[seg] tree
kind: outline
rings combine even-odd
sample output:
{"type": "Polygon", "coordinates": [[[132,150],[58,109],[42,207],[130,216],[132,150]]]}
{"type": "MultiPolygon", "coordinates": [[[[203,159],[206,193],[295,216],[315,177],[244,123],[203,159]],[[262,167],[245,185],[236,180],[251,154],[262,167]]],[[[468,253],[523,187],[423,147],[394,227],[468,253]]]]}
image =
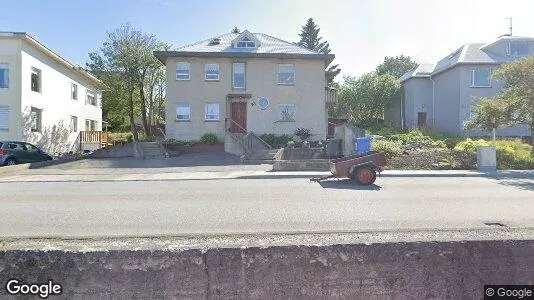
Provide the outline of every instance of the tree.
{"type": "Polygon", "coordinates": [[[239,31],[238,27],[234,27],[231,32],[232,33],[240,33],[240,29],[239,31]]]}
{"type": "Polygon", "coordinates": [[[339,105],[338,109],[342,110],[346,112],[350,122],[358,126],[366,128],[375,124],[384,116],[385,109],[391,106],[394,100],[400,94],[400,85],[394,76],[388,74],[384,75],[378,75],[373,72],[364,75],[358,78],[350,77],[345,77],[339,93],[339,105]]]}
{"type": "Polygon", "coordinates": [[[467,124],[471,122],[487,131],[487,126],[482,122],[476,120],[482,120],[490,118],[490,114],[497,117],[498,122],[502,122],[502,126],[512,126],[520,124],[529,124],[531,131],[531,144],[534,145],[534,57],[530,56],[503,65],[492,74],[493,78],[504,82],[504,86],[500,94],[488,100],[492,104],[486,104],[489,108],[477,110],[477,106],[475,106],[475,113],[472,119],[467,124]]]}
{"type": "MultiPolygon", "coordinates": [[[[323,54],[330,54],[331,51],[329,43],[326,41],[322,41],[322,37],[319,36],[320,29],[314,22],[313,18],[309,18],[304,26],[302,26],[301,33],[299,34],[300,38],[298,45],[307,49],[323,54]]],[[[333,83],[333,79],[342,71],[338,68],[340,64],[335,64],[328,67],[325,72],[326,81],[329,86],[333,83]]]]}
{"type": "Polygon", "coordinates": [[[464,128],[468,130],[479,128],[487,132],[493,132],[493,138],[495,142],[495,133],[496,129],[509,126],[510,122],[508,117],[511,113],[510,108],[505,99],[496,98],[492,99],[485,98],[481,98],[475,102],[472,109],[473,113],[472,117],[464,124],[464,128]]]}
{"type": "Polygon", "coordinates": [[[376,69],[376,73],[379,75],[383,75],[388,74],[393,76],[398,79],[407,72],[412,69],[419,65],[408,56],[400,55],[401,56],[391,57],[386,56],[383,61],[376,69]]]}

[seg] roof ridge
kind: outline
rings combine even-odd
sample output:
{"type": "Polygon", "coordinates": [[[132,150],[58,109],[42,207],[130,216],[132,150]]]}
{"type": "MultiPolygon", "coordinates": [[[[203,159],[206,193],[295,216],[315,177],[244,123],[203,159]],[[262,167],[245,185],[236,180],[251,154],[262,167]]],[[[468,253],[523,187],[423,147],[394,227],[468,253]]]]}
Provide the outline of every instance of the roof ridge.
{"type": "Polygon", "coordinates": [[[260,34],[274,39],[291,45],[294,46],[296,46],[302,49],[312,52],[316,54],[324,54],[313,50],[311,50],[307,48],[301,46],[297,43],[295,43],[289,42],[273,36],[263,33],[251,33],[254,34],[260,34]]]}
{"type": "Polygon", "coordinates": [[[200,41],[189,44],[177,48],[174,50],[178,51],[181,49],[188,47],[195,46],[193,45],[198,45],[216,38],[220,38],[226,35],[230,35],[235,33],[225,33],[213,37],[204,39],[200,41]]]}

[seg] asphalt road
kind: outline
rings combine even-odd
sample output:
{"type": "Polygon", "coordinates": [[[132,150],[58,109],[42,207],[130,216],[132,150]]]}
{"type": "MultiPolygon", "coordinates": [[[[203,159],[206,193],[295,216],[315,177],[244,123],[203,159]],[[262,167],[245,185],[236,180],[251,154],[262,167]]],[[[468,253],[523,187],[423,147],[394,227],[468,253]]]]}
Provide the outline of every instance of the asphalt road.
{"type": "Polygon", "coordinates": [[[499,223],[510,228],[534,228],[534,179],[444,178],[378,178],[377,186],[363,187],[344,181],[331,181],[320,184],[309,183],[307,179],[250,179],[104,182],[0,182],[0,238],[66,237],[127,237],[182,236],[205,234],[321,233],[465,229],[482,229],[497,225],[487,225],[483,223],[499,223]]]}

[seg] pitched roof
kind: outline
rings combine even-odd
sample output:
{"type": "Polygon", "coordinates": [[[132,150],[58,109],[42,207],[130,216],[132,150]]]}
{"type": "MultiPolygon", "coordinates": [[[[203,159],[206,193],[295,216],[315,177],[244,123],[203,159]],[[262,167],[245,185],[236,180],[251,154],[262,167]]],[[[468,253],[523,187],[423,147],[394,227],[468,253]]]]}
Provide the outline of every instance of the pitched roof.
{"type": "Polygon", "coordinates": [[[422,78],[429,77],[433,70],[434,70],[435,66],[434,64],[420,64],[407,72],[402,76],[399,79],[400,82],[403,82],[411,78],[418,77],[422,78]]]}
{"type": "Polygon", "coordinates": [[[55,52],[45,46],[37,40],[28,34],[24,32],[0,32],[0,37],[19,38],[25,41],[35,48],[43,53],[64,67],[68,69],[72,70],[79,75],[88,80],[92,83],[101,88],[105,88],[103,82],[88,72],[83,68],[81,66],[75,65],[65,59],[55,52]]]}
{"type": "Polygon", "coordinates": [[[261,45],[256,48],[236,48],[232,46],[232,42],[239,36],[246,32],[241,33],[229,33],[205,40],[189,45],[181,47],[173,51],[155,51],[154,55],[163,63],[167,57],[199,57],[203,56],[208,57],[265,57],[288,58],[299,58],[322,59],[330,63],[334,58],[334,54],[323,54],[309,50],[296,44],[292,43],[261,33],[250,33],[261,45]],[[216,39],[218,39],[217,45],[211,42],[216,39]]]}

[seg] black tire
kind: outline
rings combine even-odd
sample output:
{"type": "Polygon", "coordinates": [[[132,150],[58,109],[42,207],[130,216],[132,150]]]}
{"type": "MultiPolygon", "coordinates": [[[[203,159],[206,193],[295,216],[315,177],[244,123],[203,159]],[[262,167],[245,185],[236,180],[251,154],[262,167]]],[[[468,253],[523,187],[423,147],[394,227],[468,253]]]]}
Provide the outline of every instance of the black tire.
{"type": "Polygon", "coordinates": [[[4,163],[5,166],[14,165],[18,164],[17,163],[16,159],[12,158],[8,158],[10,159],[7,159],[4,163]]]}
{"type": "Polygon", "coordinates": [[[375,169],[368,167],[362,167],[355,170],[353,177],[359,184],[366,185],[370,185],[374,183],[377,177],[377,175],[375,169]]]}

